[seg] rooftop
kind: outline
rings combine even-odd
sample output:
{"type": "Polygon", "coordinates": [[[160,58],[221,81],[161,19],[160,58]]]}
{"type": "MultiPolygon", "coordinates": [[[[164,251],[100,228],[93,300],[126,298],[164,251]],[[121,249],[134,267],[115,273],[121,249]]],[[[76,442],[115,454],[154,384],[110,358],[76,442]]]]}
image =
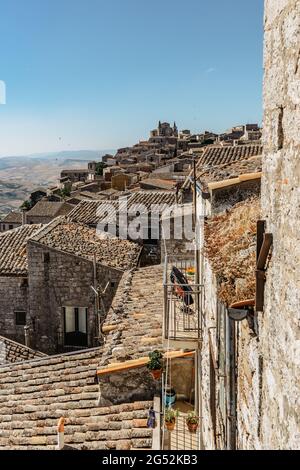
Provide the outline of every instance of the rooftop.
{"type": "Polygon", "coordinates": [[[149,178],[142,180],[141,183],[143,187],[156,188],[164,190],[173,190],[175,187],[177,183],[175,180],[170,180],[155,178],[149,178]]]}
{"type": "Polygon", "coordinates": [[[74,208],[68,216],[69,220],[73,222],[77,222],[82,223],[89,225],[95,225],[107,215],[109,210],[113,207],[117,209],[119,205],[119,200],[114,201],[108,200],[99,201],[95,200],[83,200],[74,208]]]}
{"type": "Polygon", "coordinates": [[[28,239],[35,235],[42,226],[41,224],[35,225],[25,225],[1,234],[0,235],[0,275],[26,275],[28,267],[27,264],[27,254],[26,247],[28,239]]]}
{"type": "Polygon", "coordinates": [[[143,191],[139,190],[139,191],[134,192],[126,198],[123,197],[113,201],[109,200],[101,201],[81,201],[71,212],[68,216],[69,220],[86,224],[96,226],[98,222],[106,219],[107,223],[114,219],[109,216],[115,217],[111,213],[113,207],[117,213],[118,212],[126,207],[126,199],[128,209],[134,205],[138,206],[143,205],[149,212],[152,205],[161,205],[160,211],[162,211],[166,208],[175,204],[175,195],[174,193],[159,191],[143,191]]]}
{"type": "Polygon", "coordinates": [[[97,262],[112,267],[123,270],[131,269],[137,265],[141,249],[139,245],[130,241],[117,239],[100,239],[95,229],[90,228],[85,225],[76,223],[70,222],[63,216],[54,220],[40,230],[32,239],[34,241],[60,251],[68,253],[85,258],[93,262],[95,254],[97,262]]]}
{"type": "Polygon", "coordinates": [[[12,211],[6,215],[2,220],[1,222],[9,224],[9,223],[14,224],[18,223],[21,224],[22,222],[22,212],[18,211],[12,211]]]}
{"type": "Polygon", "coordinates": [[[199,170],[197,172],[197,178],[204,190],[208,188],[207,185],[212,182],[216,182],[233,179],[243,174],[257,173],[262,171],[262,160],[261,156],[255,156],[245,160],[241,160],[220,165],[209,168],[203,171],[199,170]]]}
{"type": "Polygon", "coordinates": [[[151,208],[153,209],[152,205],[158,205],[162,206],[162,210],[170,206],[174,205],[176,201],[176,197],[175,193],[171,192],[159,191],[139,191],[134,193],[129,197],[128,202],[128,207],[132,207],[134,205],[142,205],[146,207],[149,212],[151,208]]]}
{"type": "Polygon", "coordinates": [[[255,276],[256,254],[256,225],[257,221],[260,217],[260,202],[259,198],[253,197],[235,205],[229,210],[208,219],[205,224],[205,255],[209,260],[213,270],[219,279],[218,294],[221,301],[228,305],[240,301],[253,298],[255,295],[255,276]]]}
{"type": "Polygon", "coordinates": [[[9,363],[15,363],[23,361],[27,361],[35,358],[47,356],[40,352],[31,349],[21,344],[4,337],[0,336],[0,366],[9,363]]]}
{"type": "Polygon", "coordinates": [[[213,167],[211,166],[226,164],[242,160],[246,160],[254,156],[258,156],[262,155],[263,149],[263,145],[241,145],[239,146],[217,147],[208,147],[204,153],[200,157],[197,165],[200,170],[202,166],[203,167],[213,167]]]}
{"type": "Polygon", "coordinates": [[[103,328],[104,333],[107,333],[106,340],[100,362],[100,368],[116,362],[141,358],[148,355],[150,350],[162,348],[162,323],[163,301],[163,266],[149,266],[151,267],[140,268],[134,271],[124,274],[117,291],[111,308],[106,318],[103,328]]]}
{"type": "Polygon", "coordinates": [[[27,212],[27,216],[51,217],[56,217],[61,215],[65,215],[70,212],[73,208],[74,207],[66,202],[57,202],[43,201],[39,201],[31,210],[27,212]]]}
{"type": "Polygon", "coordinates": [[[95,375],[101,352],[100,347],[82,352],[48,357],[8,366],[0,366],[0,450],[55,450],[57,442],[57,425],[60,417],[65,417],[65,444],[75,449],[99,450],[141,448],[150,448],[152,443],[152,430],[147,428],[148,409],[153,403],[148,401],[129,403],[108,407],[101,407],[97,406],[99,391],[98,386],[95,382],[95,375]]]}

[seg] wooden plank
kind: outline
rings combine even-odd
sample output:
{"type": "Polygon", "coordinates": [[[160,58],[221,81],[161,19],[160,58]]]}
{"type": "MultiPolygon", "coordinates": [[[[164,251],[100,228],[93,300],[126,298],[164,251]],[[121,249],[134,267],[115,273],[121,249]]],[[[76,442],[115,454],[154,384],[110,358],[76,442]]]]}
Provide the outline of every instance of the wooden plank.
{"type": "Polygon", "coordinates": [[[258,260],[261,249],[263,242],[263,238],[264,236],[266,223],[265,220],[258,220],[257,223],[257,242],[256,257],[256,261],[258,260]]]}
{"type": "Polygon", "coordinates": [[[260,270],[264,270],[268,255],[273,242],[273,235],[270,233],[265,233],[263,238],[263,242],[261,248],[257,262],[257,269],[260,270]]]}
{"type": "MultiPolygon", "coordinates": [[[[97,375],[103,375],[109,373],[113,373],[132,369],[136,368],[143,367],[148,364],[150,358],[146,357],[141,358],[118,363],[114,363],[110,364],[104,368],[97,371],[97,375]]],[[[164,354],[164,359],[175,359],[179,358],[190,357],[194,355],[196,351],[181,352],[183,351],[172,351],[164,354]]]]}
{"type": "Polygon", "coordinates": [[[254,306],[255,304],[255,299],[246,299],[241,301],[235,302],[229,306],[231,307],[229,308],[242,308],[248,306],[254,306]]]}
{"type": "Polygon", "coordinates": [[[265,277],[265,272],[263,271],[257,270],[256,273],[256,293],[255,310],[261,312],[263,311],[264,303],[264,297],[265,277]]]}

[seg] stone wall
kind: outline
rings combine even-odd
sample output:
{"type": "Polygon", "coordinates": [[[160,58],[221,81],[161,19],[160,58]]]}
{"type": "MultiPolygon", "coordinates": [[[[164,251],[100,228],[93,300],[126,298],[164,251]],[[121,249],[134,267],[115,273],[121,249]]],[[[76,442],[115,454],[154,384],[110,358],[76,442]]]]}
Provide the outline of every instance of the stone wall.
{"type": "Polygon", "coordinates": [[[152,400],[155,395],[161,395],[161,380],[155,381],[146,367],[138,368],[104,375],[99,378],[100,400],[99,402],[100,406],[108,406],[125,403],[128,403],[141,400],[152,400]]]}
{"type": "Polygon", "coordinates": [[[299,233],[300,201],[300,72],[300,0],[265,0],[265,41],[264,60],[265,66],[264,89],[264,151],[262,193],[262,207],[264,216],[267,222],[267,230],[273,234],[274,239],[272,259],[267,272],[267,280],[265,290],[265,306],[261,324],[261,344],[264,366],[263,370],[261,440],[262,448],[289,449],[300,449],[300,404],[299,400],[300,352],[300,316],[299,312],[300,298],[300,237],[299,233]]]}
{"type": "Polygon", "coordinates": [[[211,203],[213,210],[213,215],[214,215],[229,209],[239,202],[243,201],[253,196],[260,197],[261,182],[259,178],[254,180],[247,181],[239,184],[216,190],[212,191],[211,203]]]}
{"type": "Polygon", "coordinates": [[[17,326],[16,324],[15,311],[26,311],[28,317],[28,283],[26,277],[2,276],[0,278],[0,296],[1,300],[0,305],[0,335],[4,336],[13,340],[24,344],[25,340],[24,333],[24,326],[17,326]]]}
{"type": "MultiPolygon", "coordinates": [[[[98,346],[96,326],[96,311],[95,294],[91,288],[94,284],[94,270],[92,262],[76,256],[60,252],[32,241],[28,245],[30,314],[31,320],[35,319],[35,330],[32,335],[34,342],[31,346],[45,353],[54,353],[63,351],[64,332],[63,307],[69,306],[76,307],[86,307],[88,311],[88,347],[98,346]]],[[[109,307],[123,272],[97,264],[97,284],[104,289],[107,283],[111,283],[103,300],[106,313],[109,307]]]]}

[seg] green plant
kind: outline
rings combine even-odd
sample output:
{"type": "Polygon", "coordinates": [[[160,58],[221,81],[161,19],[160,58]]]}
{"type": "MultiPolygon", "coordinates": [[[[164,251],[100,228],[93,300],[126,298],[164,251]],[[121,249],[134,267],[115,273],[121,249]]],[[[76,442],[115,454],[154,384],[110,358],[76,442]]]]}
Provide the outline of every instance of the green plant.
{"type": "Polygon", "coordinates": [[[193,411],[189,413],[188,414],[186,421],[189,424],[198,424],[199,422],[199,418],[197,414],[196,415],[195,411],[193,411]]]}
{"type": "Polygon", "coordinates": [[[28,200],[25,200],[21,206],[19,207],[23,210],[27,210],[27,211],[31,209],[32,207],[32,202],[28,200]]]}
{"type": "Polygon", "coordinates": [[[174,410],[174,409],[170,407],[171,408],[166,408],[165,413],[165,422],[168,423],[174,423],[179,414],[178,410],[174,410]]]}
{"type": "Polygon", "coordinates": [[[161,370],[162,368],[162,357],[163,357],[160,351],[156,350],[154,351],[149,353],[149,361],[147,365],[147,368],[150,370],[161,370]]]}
{"type": "Polygon", "coordinates": [[[59,196],[64,199],[67,197],[69,197],[71,193],[70,189],[64,188],[62,189],[61,189],[57,192],[58,196],[59,196]]]}
{"type": "Polygon", "coordinates": [[[102,162],[98,162],[96,165],[96,175],[101,176],[103,176],[103,170],[108,167],[107,166],[106,164],[102,162]]]}

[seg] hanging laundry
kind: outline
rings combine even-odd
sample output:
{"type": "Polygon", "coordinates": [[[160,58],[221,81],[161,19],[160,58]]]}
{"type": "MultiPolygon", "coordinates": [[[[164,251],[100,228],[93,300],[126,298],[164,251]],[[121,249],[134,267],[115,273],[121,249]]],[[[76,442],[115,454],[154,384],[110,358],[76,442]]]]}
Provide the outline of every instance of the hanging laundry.
{"type": "Polygon", "coordinates": [[[156,426],[156,415],[154,410],[152,406],[149,410],[148,418],[147,423],[147,427],[150,428],[154,429],[156,426]]]}
{"type": "Polygon", "coordinates": [[[193,290],[189,284],[187,279],[185,276],[177,267],[173,266],[172,269],[170,277],[172,284],[174,284],[176,294],[181,297],[182,297],[185,304],[187,306],[193,305],[194,301],[192,296],[193,290]]]}

